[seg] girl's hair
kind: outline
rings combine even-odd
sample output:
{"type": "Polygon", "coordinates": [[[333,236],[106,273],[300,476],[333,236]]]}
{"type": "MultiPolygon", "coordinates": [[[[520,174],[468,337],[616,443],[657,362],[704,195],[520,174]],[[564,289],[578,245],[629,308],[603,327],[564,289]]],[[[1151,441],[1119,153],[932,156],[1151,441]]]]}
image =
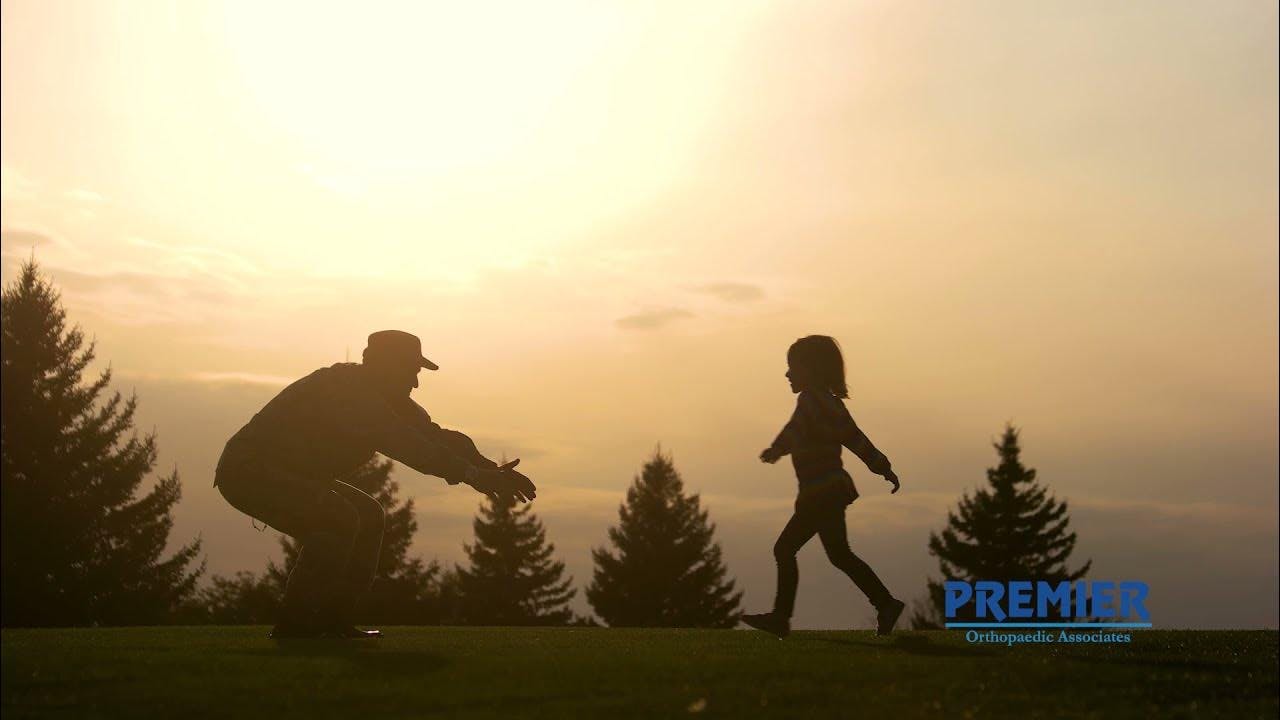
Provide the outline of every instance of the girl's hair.
{"type": "Polygon", "coordinates": [[[819,383],[837,397],[848,398],[848,390],[846,385],[844,363],[840,347],[833,337],[821,335],[811,335],[799,339],[790,346],[787,355],[788,362],[793,365],[800,364],[809,368],[819,383]]]}

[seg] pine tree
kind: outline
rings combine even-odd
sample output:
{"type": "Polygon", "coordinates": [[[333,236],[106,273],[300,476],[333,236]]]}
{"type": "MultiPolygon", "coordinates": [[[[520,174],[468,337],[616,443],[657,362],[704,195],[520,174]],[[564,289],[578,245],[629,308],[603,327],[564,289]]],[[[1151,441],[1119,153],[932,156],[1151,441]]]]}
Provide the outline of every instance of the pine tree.
{"type": "Polygon", "coordinates": [[[231,577],[214,576],[209,586],[201,590],[199,595],[180,613],[182,624],[211,623],[221,625],[248,624],[271,624],[276,620],[281,606],[282,587],[276,578],[267,572],[257,573],[241,570],[231,577]]]}
{"type": "Polygon", "coordinates": [[[608,532],[616,553],[602,547],[592,551],[596,569],[586,596],[597,614],[610,626],[669,627],[732,627],[736,622],[742,592],[735,592],[733,580],[726,580],[721,549],[713,540],[715,525],[708,522],[708,512],[701,509],[699,495],[685,496],[682,481],[670,458],[657,450],[628,490],[625,503],[619,508],[620,523],[608,532]]]}
{"type": "MultiPolygon", "coordinates": [[[[378,624],[433,625],[453,621],[458,603],[453,578],[435,561],[428,563],[408,553],[418,526],[413,499],[399,501],[399,485],[391,478],[392,462],[375,458],[355,470],[344,481],[375,497],[384,508],[386,521],[378,568],[371,588],[361,601],[358,611],[359,621],[378,624]]],[[[283,561],[272,561],[262,573],[242,571],[231,577],[215,577],[188,613],[192,621],[225,624],[262,624],[277,621],[289,572],[297,558],[300,548],[298,541],[282,535],[283,561]]]]}
{"type": "Polygon", "coordinates": [[[161,478],[145,493],[142,484],[155,466],[157,450],[154,433],[139,438],[133,428],[137,397],[103,396],[112,378],[110,369],[85,385],[81,377],[96,355],[78,327],[68,327],[59,294],[31,260],[22,266],[20,277],[3,291],[0,309],[3,366],[0,441],[2,612],[4,625],[68,625],[157,623],[166,621],[174,609],[193,593],[203,566],[194,567],[200,548],[199,539],[162,558],[174,523],[170,513],[182,494],[177,471],[161,478]]]}
{"type": "MultiPolygon", "coordinates": [[[[993,444],[999,455],[999,465],[986,471],[989,487],[962,496],[956,512],[949,512],[947,526],[939,533],[930,533],[929,553],[937,558],[943,579],[977,581],[1043,580],[1049,582],[1073,581],[1084,576],[1092,565],[1090,560],[1076,570],[1067,569],[1068,560],[1075,547],[1077,535],[1069,530],[1068,505],[1049,496],[1047,488],[1036,481],[1036,471],[1023,465],[1020,459],[1019,430],[1008,424],[1000,441],[993,444]]],[[[914,612],[912,623],[917,628],[939,627],[943,620],[944,587],[942,581],[930,579],[928,583],[928,601],[914,612]]]]}
{"type": "Polygon", "coordinates": [[[532,504],[517,509],[515,500],[510,498],[489,498],[473,522],[476,543],[464,546],[470,565],[457,571],[461,619],[469,624],[486,625],[566,625],[575,619],[568,605],[577,592],[572,587],[572,578],[564,578],[564,563],[553,559],[555,546],[547,542],[544,526],[532,511],[532,504]]]}

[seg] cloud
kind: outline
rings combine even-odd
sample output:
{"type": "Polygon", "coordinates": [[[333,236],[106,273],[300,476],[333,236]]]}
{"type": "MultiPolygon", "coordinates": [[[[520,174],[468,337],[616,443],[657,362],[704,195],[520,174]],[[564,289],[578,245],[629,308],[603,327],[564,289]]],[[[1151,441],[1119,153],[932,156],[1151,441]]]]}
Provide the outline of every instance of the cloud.
{"type": "MultiPolygon", "coordinates": [[[[525,460],[545,457],[548,453],[547,449],[509,436],[498,436],[482,434],[467,433],[480,450],[487,456],[497,460],[503,457],[510,459],[518,458],[525,460]]],[[[451,429],[448,423],[441,423],[444,428],[451,429]]]]}
{"type": "Polygon", "coordinates": [[[1083,514],[1094,514],[1107,517],[1109,522],[1152,528],[1161,527],[1187,529],[1198,525],[1202,530],[1240,532],[1275,532],[1277,521],[1274,506],[1269,508],[1256,505],[1207,501],[1183,502],[1117,500],[1102,498],[1069,499],[1070,508],[1083,514]]]}
{"type": "Polygon", "coordinates": [[[71,250],[71,254],[40,256],[41,264],[63,291],[69,307],[75,311],[89,310],[95,314],[128,325],[144,325],[153,323],[199,325],[222,315],[256,288],[255,282],[265,271],[254,263],[236,254],[205,246],[162,243],[131,237],[126,246],[134,252],[114,252],[110,258],[99,252],[80,252],[60,236],[36,230],[14,228],[3,231],[5,259],[25,257],[33,243],[71,250]]]}
{"type": "Polygon", "coordinates": [[[7,199],[16,199],[30,197],[33,193],[35,186],[33,182],[15,169],[8,165],[2,165],[0,169],[0,197],[7,199]]]}
{"type": "Polygon", "coordinates": [[[131,268],[110,272],[86,272],[48,265],[46,269],[63,292],[70,308],[77,311],[88,311],[126,325],[167,324],[197,324],[206,322],[234,300],[240,290],[225,279],[205,273],[165,274],[131,268]]]}
{"type": "Polygon", "coordinates": [[[54,275],[59,285],[73,292],[90,292],[118,286],[125,286],[138,293],[149,295],[165,295],[161,276],[139,271],[126,271],[103,273],[94,273],[58,267],[46,269],[54,275]]]}
{"type": "Polygon", "coordinates": [[[292,382],[295,378],[276,375],[234,371],[218,372],[190,372],[185,378],[203,383],[225,383],[259,385],[282,387],[292,382]]]}
{"type": "Polygon", "coordinates": [[[11,228],[0,229],[0,243],[7,249],[17,248],[26,251],[34,247],[54,244],[58,243],[52,236],[46,233],[34,230],[11,228]]]}
{"type": "Polygon", "coordinates": [[[709,284],[694,288],[695,292],[711,295],[725,302],[738,304],[756,302],[764,298],[765,294],[763,288],[753,284],[732,282],[722,282],[709,284]]]}
{"type": "Polygon", "coordinates": [[[259,266],[239,255],[216,248],[196,245],[163,243],[132,236],[127,242],[131,245],[142,249],[152,256],[154,264],[173,269],[178,272],[203,274],[230,282],[240,283],[242,276],[265,274],[259,266]]]}
{"type": "Polygon", "coordinates": [[[83,256],[80,248],[63,235],[37,224],[35,225],[9,226],[0,229],[0,253],[3,257],[7,273],[12,270],[11,261],[24,262],[30,258],[36,248],[35,259],[48,270],[52,259],[54,265],[61,261],[83,256]]]}
{"type": "Polygon", "coordinates": [[[65,196],[69,199],[79,203],[95,205],[103,204],[106,200],[102,195],[94,191],[81,188],[76,188],[65,192],[65,196]]]}
{"type": "Polygon", "coordinates": [[[626,330],[652,330],[660,328],[675,321],[694,317],[693,312],[680,308],[668,308],[644,312],[620,318],[614,322],[620,328],[626,330]]]}
{"type": "Polygon", "coordinates": [[[98,219],[98,209],[106,204],[106,200],[104,196],[94,191],[81,188],[74,188],[63,193],[63,197],[70,206],[67,211],[69,217],[74,218],[82,222],[89,222],[98,219]]]}

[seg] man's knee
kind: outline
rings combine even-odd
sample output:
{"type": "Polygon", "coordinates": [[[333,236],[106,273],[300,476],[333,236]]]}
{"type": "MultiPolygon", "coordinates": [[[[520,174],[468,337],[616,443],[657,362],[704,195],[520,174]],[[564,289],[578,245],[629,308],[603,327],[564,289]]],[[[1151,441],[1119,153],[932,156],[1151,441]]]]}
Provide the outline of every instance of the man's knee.
{"type": "Polygon", "coordinates": [[[369,535],[375,535],[379,538],[384,536],[386,522],[385,513],[382,507],[375,501],[371,507],[362,516],[362,534],[369,535]]]}
{"type": "Polygon", "coordinates": [[[361,518],[357,508],[335,493],[328,493],[320,500],[321,506],[320,512],[313,516],[312,529],[313,534],[327,535],[350,542],[359,534],[361,527],[361,518]]]}
{"type": "Polygon", "coordinates": [[[380,503],[373,497],[365,495],[354,499],[352,503],[356,510],[360,522],[359,531],[361,535],[376,535],[380,537],[384,534],[386,521],[385,512],[380,503]]]}

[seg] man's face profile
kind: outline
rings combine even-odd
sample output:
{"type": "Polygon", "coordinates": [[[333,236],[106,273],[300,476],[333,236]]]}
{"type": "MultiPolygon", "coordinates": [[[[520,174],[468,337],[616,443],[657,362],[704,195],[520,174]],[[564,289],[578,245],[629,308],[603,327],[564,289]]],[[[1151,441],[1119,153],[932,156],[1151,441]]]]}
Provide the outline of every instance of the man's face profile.
{"type": "Polygon", "coordinates": [[[413,389],[419,387],[418,374],[421,369],[416,362],[409,362],[377,358],[366,359],[365,365],[370,368],[377,383],[387,394],[396,397],[409,395],[413,389]]]}

